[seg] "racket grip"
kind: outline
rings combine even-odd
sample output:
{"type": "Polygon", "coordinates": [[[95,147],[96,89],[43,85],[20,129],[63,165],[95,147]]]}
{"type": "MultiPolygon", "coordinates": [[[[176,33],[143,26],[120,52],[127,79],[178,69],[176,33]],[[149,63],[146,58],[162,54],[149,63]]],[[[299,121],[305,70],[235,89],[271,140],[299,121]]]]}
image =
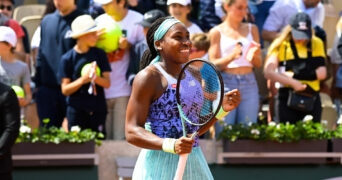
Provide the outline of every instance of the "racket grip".
{"type": "Polygon", "coordinates": [[[188,156],[188,154],[181,154],[179,158],[177,169],[175,175],[174,180],[182,180],[186,164],[188,156]]]}

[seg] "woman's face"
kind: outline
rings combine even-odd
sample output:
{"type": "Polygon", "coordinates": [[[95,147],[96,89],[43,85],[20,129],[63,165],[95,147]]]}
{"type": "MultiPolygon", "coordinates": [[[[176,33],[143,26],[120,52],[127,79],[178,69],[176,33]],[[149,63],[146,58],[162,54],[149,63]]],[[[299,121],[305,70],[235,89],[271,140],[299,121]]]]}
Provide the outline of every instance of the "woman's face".
{"type": "Polygon", "coordinates": [[[176,23],[176,24],[172,26],[160,41],[159,43],[156,42],[158,48],[161,55],[164,60],[179,63],[184,63],[188,61],[190,53],[191,47],[191,42],[189,37],[189,33],[186,28],[182,23],[176,23]]]}
{"type": "Polygon", "coordinates": [[[187,19],[187,15],[190,13],[190,9],[189,6],[184,6],[180,4],[174,3],[170,5],[169,4],[168,10],[170,15],[176,18],[176,19],[183,20],[187,19]]]}
{"type": "Polygon", "coordinates": [[[247,16],[248,10],[248,4],[247,0],[236,0],[235,2],[230,5],[229,6],[226,2],[224,5],[224,7],[226,11],[228,16],[231,16],[240,19],[241,21],[247,16]]]}

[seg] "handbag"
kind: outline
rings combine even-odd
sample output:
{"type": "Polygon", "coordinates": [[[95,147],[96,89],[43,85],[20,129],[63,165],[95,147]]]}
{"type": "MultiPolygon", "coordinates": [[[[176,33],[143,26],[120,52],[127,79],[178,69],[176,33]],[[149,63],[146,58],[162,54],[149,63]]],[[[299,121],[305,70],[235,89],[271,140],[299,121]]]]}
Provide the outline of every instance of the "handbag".
{"type": "Polygon", "coordinates": [[[290,90],[287,102],[287,106],[292,109],[304,112],[309,112],[313,110],[316,99],[317,96],[310,94],[306,93],[296,92],[292,90],[290,90]]]}

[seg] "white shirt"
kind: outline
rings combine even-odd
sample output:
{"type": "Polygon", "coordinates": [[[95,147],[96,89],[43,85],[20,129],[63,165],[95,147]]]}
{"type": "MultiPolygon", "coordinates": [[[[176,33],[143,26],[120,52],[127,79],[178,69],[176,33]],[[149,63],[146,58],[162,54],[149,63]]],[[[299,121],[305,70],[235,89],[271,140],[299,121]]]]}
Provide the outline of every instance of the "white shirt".
{"type": "MultiPolygon", "coordinates": [[[[110,64],[112,70],[110,76],[111,83],[110,87],[105,89],[105,93],[106,99],[121,97],[130,96],[131,92],[131,87],[126,79],[126,74],[129,63],[129,52],[127,49],[122,59],[111,63],[110,64]]],[[[94,20],[97,22],[107,22],[105,23],[111,22],[116,23],[120,26],[121,30],[127,30],[127,39],[130,44],[135,44],[141,40],[145,39],[142,26],[136,24],[143,20],[143,15],[137,12],[129,9],[127,15],[120,21],[116,21],[106,13],[99,16],[94,20]]]]}
{"type": "Polygon", "coordinates": [[[303,12],[307,13],[310,17],[312,21],[313,26],[317,25],[318,26],[323,27],[324,18],[325,16],[325,12],[324,7],[321,2],[314,8],[312,8],[306,9],[303,0],[277,0],[271,8],[269,14],[269,15],[266,20],[263,27],[264,30],[271,31],[280,32],[285,26],[289,24],[290,18],[294,15],[299,12],[303,12]]]}

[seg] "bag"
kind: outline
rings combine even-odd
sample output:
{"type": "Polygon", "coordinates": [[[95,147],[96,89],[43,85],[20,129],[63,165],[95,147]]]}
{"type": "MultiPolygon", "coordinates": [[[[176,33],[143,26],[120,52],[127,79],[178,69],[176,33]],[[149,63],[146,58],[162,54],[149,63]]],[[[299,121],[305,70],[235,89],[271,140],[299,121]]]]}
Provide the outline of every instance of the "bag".
{"type": "Polygon", "coordinates": [[[290,90],[289,93],[287,104],[288,107],[292,109],[304,112],[309,112],[313,110],[316,99],[316,96],[314,95],[309,94],[305,93],[296,92],[292,90],[290,90]]]}

